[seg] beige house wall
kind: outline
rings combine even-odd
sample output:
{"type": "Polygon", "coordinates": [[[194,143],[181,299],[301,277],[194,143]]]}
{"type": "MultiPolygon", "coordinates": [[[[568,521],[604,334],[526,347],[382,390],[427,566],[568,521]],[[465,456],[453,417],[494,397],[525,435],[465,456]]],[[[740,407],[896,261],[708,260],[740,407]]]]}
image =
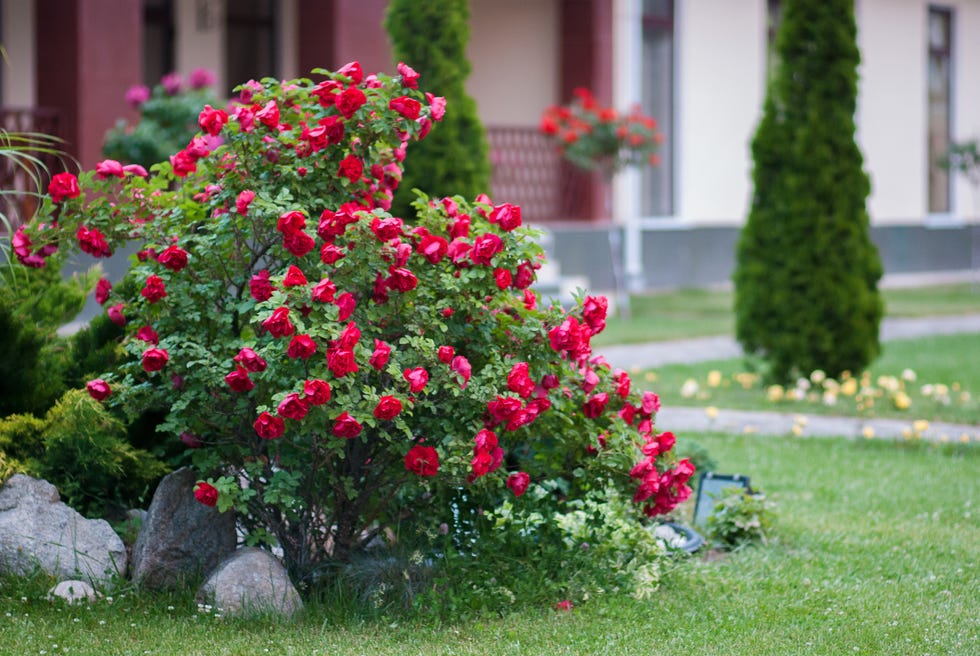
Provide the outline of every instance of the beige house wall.
{"type": "Polygon", "coordinates": [[[2,23],[2,44],[5,50],[6,61],[0,63],[3,67],[2,76],[2,101],[4,105],[14,107],[32,107],[36,105],[35,73],[35,35],[34,0],[1,0],[0,5],[0,23],[2,23]]]}
{"type": "Polygon", "coordinates": [[[557,0],[471,0],[470,40],[468,54],[473,69],[467,83],[467,91],[476,101],[480,117],[488,126],[537,126],[544,108],[559,101],[559,32],[557,0]]]}

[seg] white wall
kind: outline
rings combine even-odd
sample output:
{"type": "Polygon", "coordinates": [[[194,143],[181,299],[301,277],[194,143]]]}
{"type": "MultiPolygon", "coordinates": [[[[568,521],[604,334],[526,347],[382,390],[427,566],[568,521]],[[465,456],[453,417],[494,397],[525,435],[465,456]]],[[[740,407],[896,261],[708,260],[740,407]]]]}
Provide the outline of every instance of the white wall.
{"type": "Polygon", "coordinates": [[[544,108],[559,101],[559,60],[558,5],[556,0],[470,0],[470,38],[468,54],[473,69],[467,83],[467,91],[476,101],[481,120],[488,126],[537,126],[544,108]]]}
{"type": "Polygon", "coordinates": [[[0,38],[6,51],[7,61],[0,61],[0,66],[3,66],[2,79],[2,101],[4,105],[15,107],[33,107],[36,103],[35,76],[34,0],[3,0],[0,9],[2,13],[2,32],[0,38]]]}
{"type": "Polygon", "coordinates": [[[751,156],[749,145],[760,115],[765,91],[766,0],[684,0],[675,3],[675,28],[676,42],[675,117],[675,216],[686,224],[741,225],[747,212],[751,190],[751,156]]]}
{"type": "Polygon", "coordinates": [[[217,76],[216,89],[225,89],[227,85],[225,59],[225,0],[214,0],[204,4],[211,9],[199,16],[197,0],[176,0],[174,12],[175,28],[175,55],[177,71],[186,77],[192,70],[205,66],[217,76]]]}
{"type": "Polygon", "coordinates": [[[926,57],[927,53],[926,30],[927,4],[922,0],[861,0],[857,3],[858,41],[863,61],[859,69],[859,96],[857,117],[857,140],[865,158],[865,170],[870,174],[872,190],[867,205],[872,224],[920,224],[928,209],[926,57]]]}

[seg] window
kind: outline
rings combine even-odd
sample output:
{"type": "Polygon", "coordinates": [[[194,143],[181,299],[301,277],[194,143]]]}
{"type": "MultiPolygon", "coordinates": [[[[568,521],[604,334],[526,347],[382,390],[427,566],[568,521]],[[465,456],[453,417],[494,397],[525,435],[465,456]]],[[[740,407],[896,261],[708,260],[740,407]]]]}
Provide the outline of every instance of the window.
{"type": "Polygon", "coordinates": [[[144,0],[143,67],[143,82],[152,88],[166,74],[175,70],[174,57],[175,29],[173,0],[144,0]]]}
{"type": "Polygon", "coordinates": [[[278,76],[277,43],[276,33],[277,5],[271,0],[236,0],[226,4],[227,16],[226,49],[227,61],[226,78],[230,88],[250,80],[278,76]]]}
{"type": "Polygon", "coordinates": [[[939,164],[948,153],[951,141],[950,129],[952,42],[952,14],[949,9],[930,7],[928,13],[928,66],[927,70],[928,126],[927,168],[928,172],[928,213],[947,213],[951,211],[951,177],[949,171],[939,164]]]}
{"type": "Polygon", "coordinates": [[[641,211],[644,216],[670,216],[673,212],[673,199],[674,131],[673,127],[674,69],[674,0],[643,0],[643,15],[641,104],[645,113],[655,118],[664,137],[659,153],[661,163],[657,166],[644,168],[642,175],[641,211]]]}

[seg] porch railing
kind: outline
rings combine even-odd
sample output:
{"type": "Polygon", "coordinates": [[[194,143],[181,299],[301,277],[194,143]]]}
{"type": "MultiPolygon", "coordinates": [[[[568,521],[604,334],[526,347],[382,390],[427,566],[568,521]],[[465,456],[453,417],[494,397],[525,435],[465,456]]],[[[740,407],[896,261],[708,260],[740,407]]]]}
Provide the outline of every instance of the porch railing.
{"type": "Polygon", "coordinates": [[[521,205],[523,220],[534,222],[592,218],[593,177],[575,169],[562,158],[551,141],[533,127],[503,127],[487,126],[487,132],[490,149],[492,198],[496,202],[508,202],[521,205]]]}
{"type": "MultiPolygon", "coordinates": [[[[46,189],[50,175],[62,169],[63,165],[57,155],[48,153],[30,153],[39,160],[39,165],[26,164],[33,170],[41,185],[39,190],[30,172],[8,157],[0,157],[0,210],[9,223],[12,230],[32,216],[37,207],[38,200],[33,194],[46,189]]],[[[60,116],[58,110],[47,108],[17,108],[0,106],[0,151],[8,146],[3,137],[5,133],[41,133],[49,135],[59,136],[60,116]]],[[[0,232],[5,228],[0,224],[0,232]]]]}

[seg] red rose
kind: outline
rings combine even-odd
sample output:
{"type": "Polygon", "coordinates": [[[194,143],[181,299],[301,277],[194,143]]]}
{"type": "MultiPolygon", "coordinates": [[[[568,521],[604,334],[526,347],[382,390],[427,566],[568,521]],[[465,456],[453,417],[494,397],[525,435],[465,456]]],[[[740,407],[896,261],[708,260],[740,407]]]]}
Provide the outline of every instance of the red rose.
{"type": "Polygon", "coordinates": [[[270,275],[268,270],[263,269],[251,277],[249,284],[250,294],[256,301],[261,302],[270,298],[276,287],[270,283],[270,275]]]}
{"type": "Polygon", "coordinates": [[[659,412],[661,405],[660,400],[658,395],[652,392],[647,391],[642,394],[641,406],[642,414],[649,416],[655,413],[659,412]]]}
{"type": "Polygon", "coordinates": [[[407,96],[400,96],[389,101],[389,108],[395,111],[404,117],[410,120],[414,120],[419,117],[422,105],[419,101],[407,96]]]}
{"type": "Polygon", "coordinates": [[[608,403],[608,393],[602,392],[587,399],[583,406],[583,414],[590,419],[599,417],[605,409],[605,408],[608,403]]]}
{"type": "Polygon", "coordinates": [[[401,76],[403,86],[410,88],[417,89],[418,85],[419,74],[409,66],[403,62],[399,62],[396,69],[401,76]]]}
{"type": "Polygon", "coordinates": [[[239,367],[224,377],[226,384],[230,387],[232,391],[241,393],[248,391],[254,388],[254,383],[250,378],[247,371],[243,368],[239,367]]]}
{"type": "Polygon", "coordinates": [[[460,389],[465,389],[471,376],[472,370],[470,363],[464,356],[458,355],[453,358],[450,366],[451,370],[461,377],[460,389]]]}
{"type": "Polygon", "coordinates": [[[189,448],[200,448],[204,446],[204,444],[200,437],[187,431],[183,431],[180,436],[180,439],[183,444],[189,448]]]}
{"type": "Polygon", "coordinates": [[[157,260],[161,265],[173,271],[178,272],[187,266],[188,260],[188,253],[176,245],[172,245],[164,250],[158,257],[157,260]]]}
{"type": "Polygon", "coordinates": [[[520,497],[527,489],[530,482],[530,478],[528,474],[524,472],[518,472],[510,475],[507,480],[506,485],[512,491],[516,497],[520,497]]]}
{"type": "Polygon", "coordinates": [[[96,172],[100,179],[106,179],[109,177],[125,178],[125,172],[121,163],[115,160],[110,159],[106,159],[96,165],[96,172]]]}
{"type": "Polygon", "coordinates": [[[126,319],[122,312],[124,306],[123,302],[112,306],[107,309],[107,315],[114,324],[118,326],[122,326],[126,324],[126,319]]]}
{"type": "Polygon", "coordinates": [[[262,322],[262,326],[272,334],[275,338],[291,335],[295,332],[295,328],[288,318],[289,310],[287,307],[279,307],[265,320],[262,322]]]}
{"type": "Polygon", "coordinates": [[[262,439],[274,439],[282,436],[284,432],[285,426],[283,419],[266,412],[262,412],[256,420],[253,425],[256,432],[262,439]]]}
{"type": "Polygon", "coordinates": [[[447,101],[445,97],[438,97],[426,91],[426,97],[430,104],[430,115],[433,121],[441,121],[445,114],[447,101]]]}
{"type": "Polygon", "coordinates": [[[277,230],[285,234],[287,233],[299,231],[304,229],[306,225],[306,217],[301,211],[291,211],[280,215],[277,221],[277,230]]]}
{"type": "Polygon", "coordinates": [[[142,356],[142,366],[146,372],[151,373],[163,369],[169,359],[169,355],[166,350],[157,348],[151,348],[144,352],[142,356]]]}
{"type": "Polygon", "coordinates": [[[335,284],[327,278],[324,278],[312,288],[312,300],[316,302],[331,302],[335,299],[336,288],[335,284]]]}
{"type": "Polygon", "coordinates": [[[437,474],[439,466],[438,454],[435,448],[421,445],[414,445],[406,455],[404,460],[406,470],[414,473],[420,476],[431,477],[437,474]]]}
{"type": "Polygon", "coordinates": [[[320,258],[323,263],[328,265],[333,264],[344,257],[346,254],[343,249],[331,243],[326,243],[321,247],[320,258]]]}
{"type": "Polygon", "coordinates": [[[401,218],[393,217],[389,217],[383,218],[375,217],[371,223],[371,230],[379,241],[386,242],[397,237],[402,236],[404,223],[401,218]]]}
{"type": "Polygon", "coordinates": [[[380,371],[388,363],[391,352],[391,347],[386,343],[376,338],[375,339],[375,348],[369,360],[371,366],[380,371]]]}
{"type": "Polygon", "coordinates": [[[301,269],[294,265],[290,265],[283,280],[283,287],[292,287],[309,284],[301,269]]]}
{"type": "Polygon", "coordinates": [[[198,119],[198,123],[202,130],[213,136],[218,135],[222,128],[228,121],[228,117],[225,111],[219,109],[215,109],[208,103],[200,113],[198,119]]]}
{"type": "Polygon", "coordinates": [[[96,284],[95,293],[95,300],[101,305],[105,304],[112,289],[112,286],[109,280],[105,278],[101,278],[96,284]]]}
{"type": "Polygon", "coordinates": [[[81,193],[77,177],[69,172],[63,172],[53,176],[48,186],[48,193],[55,203],[60,203],[66,198],[77,198],[81,193]]]}
{"type": "Polygon", "coordinates": [[[141,291],[141,295],[145,298],[152,304],[167,296],[163,280],[159,276],[151,275],[146,280],[144,287],[141,291]]]}
{"type": "Polygon", "coordinates": [[[602,331],[605,327],[608,308],[608,300],[605,296],[594,297],[588,295],[583,303],[583,317],[585,322],[589,327],[592,334],[594,335],[602,331]]]}
{"type": "Polygon", "coordinates": [[[446,254],[448,249],[448,243],[445,238],[436,235],[426,234],[421,239],[417,247],[417,251],[430,263],[435,264],[442,260],[446,254]]]}
{"type": "Polygon", "coordinates": [[[216,506],[219,495],[217,489],[207,482],[199,481],[196,485],[193,491],[196,500],[205,506],[212,507],[216,506]]]}
{"type": "Polygon", "coordinates": [[[336,304],[340,310],[337,321],[346,321],[352,314],[356,307],[356,300],[354,296],[351,292],[345,292],[336,298],[336,304]]]}
{"type": "Polygon", "coordinates": [[[454,347],[445,345],[439,347],[437,351],[437,356],[440,362],[447,364],[449,364],[452,362],[454,355],[454,347]]]}
{"type": "Polygon", "coordinates": [[[86,382],[86,388],[91,397],[97,401],[101,401],[108,397],[111,393],[111,388],[105,380],[100,378],[86,382]]]}
{"type": "Polygon", "coordinates": [[[381,397],[373,413],[376,418],[382,420],[390,420],[397,416],[402,410],[402,402],[394,396],[387,395],[381,397]]]}
{"type": "Polygon", "coordinates": [[[327,352],[327,365],[333,375],[339,378],[346,376],[347,374],[359,371],[359,367],[356,362],[353,350],[338,348],[330,348],[327,352]]]}
{"type": "Polygon", "coordinates": [[[534,390],[535,385],[529,374],[529,366],[527,362],[519,362],[514,365],[508,375],[507,380],[508,389],[518,394],[523,398],[529,397],[534,390]]]}
{"type": "Polygon", "coordinates": [[[512,284],[512,275],[509,270],[501,268],[496,268],[493,273],[496,286],[501,290],[505,290],[512,284]]]}
{"type": "Polygon", "coordinates": [[[405,369],[403,373],[404,379],[408,381],[411,393],[419,393],[426,385],[429,378],[427,371],[424,368],[418,367],[413,369],[405,369]]]}
{"type": "Polygon", "coordinates": [[[353,86],[344,89],[336,98],[335,104],[337,108],[345,118],[349,119],[366,101],[366,96],[361,90],[353,86]]]}
{"type": "Polygon", "coordinates": [[[331,389],[329,383],[323,380],[317,379],[305,381],[303,391],[304,396],[307,403],[313,406],[323,405],[329,401],[331,396],[331,389]]]}
{"type": "Polygon", "coordinates": [[[275,129],[278,127],[280,119],[280,112],[278,106],[274,100],[269,100],[263,108],[255,113],[255,118],[259,120],[262,124],[271,129],[275,129]]]}
{"type": "Polygon", "coordinates": [[[522,289],[526,290],[534,281],[534,270],[532,264],[525,262],[518,265],[516,274],[514,278],[513,286],[517,289],[522,289]]]}
{"type": "Polygon", "coordinates": [[[315,240],[303,231],[298,231],[285,234],[283,238],[283,246],[289,253],[296,257],[303,257],[315,248],[315,240]]]}
{"type": "Polygon", "coordinates": [[[254,191],[249,190],[245,190],[240,192],[236,199],[236,212],[241,215],[246,215],[250,205],[256,195],[254,191]]]}
{"type": "Polygon", "coordinates": [[[76,238],[79,244],[79,249],[95,257],[108,257],[112,252],[105,237],[97,228],[89,229],[85,225],[80,225],[76,233],[76,238]]]}
{"type": "Polygon", "coordinates": [[[345,411],[339,416],[335,420],[333,428],[333,434],[338,437],[349,439],[357,437],[360,433],[362,429],[362,425],[345,411]]]}
{"type": "Polygon", "coordinates": [[[267,367],[267,362],[252,349],[248,347],[243,347],[233,359],[233,361],[243,366],[247,371],[255,373],[264,371],[267,367]]]}
{"type": "Polygon", "coordinates": [[[509,203],[505,203],[494,208],[490,213],[488,219],[491,223],[495,223],[499,225],[502,230],[509,232],[520,226],[522,222],[521,211],[520,207],[509,203]]]}
{"type": "Polygon", "coordinates": [[[277,407],[277,411],[278,415],[284,418],[296,420],[300,420],[304,418],[308,411],[308,404],[302,399],[298,393],[288,393],[277,407]]]}
{"type": "Polygon", "coordinates": [[[492,257],[503,250],[503,243],[500,237],[492,233],[487,233],[475,239],[471,250],[469,254],[470,258],[475,264],[491,265],[492,257]]]}
{"type": "Polygon", "coordinates": [[[196,159],[186,150],[182,150],[169,158],[172,166],[173,173],[178,177],[183,177],[196,171],[196,159]]]}
{"type": "Polygon", "coordinates": [[[348,77],[354,85],[360,85],[364,78],[364,76],[362,68],[358,61],[353,61],[346,64],[337,70],[338,74],[348,77]]]}
{"type": "Polygon", "coordinates": [[[363,171],[363,163],[359,158],[352,154],[341,160],[337,174],[341,177],[346,177],[351,183],[355,183],[362,177],[363,171]]]}
{"type": "Polygon", "coordinates": [[[405,268],[389,268],[389,276],[386,280],[386,285],[390,288],[404,293],[415,289],[418,283],[417,277],[409,270],[405,268]]]}
{"type": "Polygon", "coordinates": [[[142,326],[136,333],[135,338],[154,345],[159,343],[159,337],[156,331],[151,326],[142,326]]]}
{"type": "Polygon", "coordinates": [[[286,356],[292,358],[307,359],[316,353],[317,347],[316,343],[311,339],[309,335],[302,334],[300,335],[294,335],[287,349],[286,356]]]}

